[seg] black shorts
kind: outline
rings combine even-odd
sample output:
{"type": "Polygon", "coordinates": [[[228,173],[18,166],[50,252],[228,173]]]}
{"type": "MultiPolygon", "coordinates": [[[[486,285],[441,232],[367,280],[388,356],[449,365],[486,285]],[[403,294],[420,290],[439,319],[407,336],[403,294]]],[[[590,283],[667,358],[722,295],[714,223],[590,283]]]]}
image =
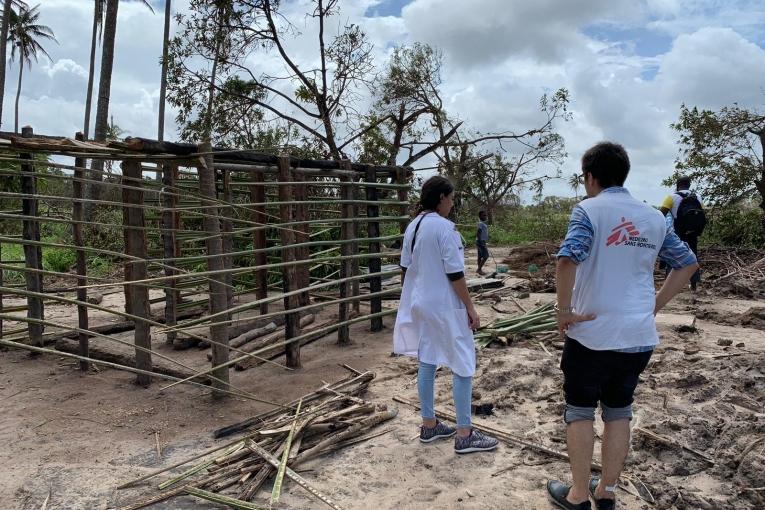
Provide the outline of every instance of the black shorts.
{"type": "Polygon", "coordinates": [[[564,389],[566,404],[579,407],[597,407],[598,402],[612,408],[622,408],[631,405],[640,374],[645,370],[653,352],[626,353],[610,350],[598,351],[589,349],[573,339],[566,337],[560,367],[564,375],[564,389]]]}
{"type": "Polygon", "coordinates": [[[476,243],[478,254],[478,258],[482,260],[490,258],[489,257],[489,252],[487,246],[486,241],[476,241],[476,243]]]}

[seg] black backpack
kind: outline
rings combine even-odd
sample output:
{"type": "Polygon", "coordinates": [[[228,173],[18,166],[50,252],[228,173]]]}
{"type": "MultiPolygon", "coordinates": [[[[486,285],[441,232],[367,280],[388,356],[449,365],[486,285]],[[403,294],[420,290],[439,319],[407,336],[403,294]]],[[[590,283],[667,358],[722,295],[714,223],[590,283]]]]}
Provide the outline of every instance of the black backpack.
{"type": "Polygon", "coordinates": [[[682,199],[678,207],[676,217],[674,221],[674,227],[677,234],[682,237],[693,236],[700,236],[705,228],[706,222],[705,214],[701,203],[694,193],[689,193],[686,195],[680,195],[682,199]]]}

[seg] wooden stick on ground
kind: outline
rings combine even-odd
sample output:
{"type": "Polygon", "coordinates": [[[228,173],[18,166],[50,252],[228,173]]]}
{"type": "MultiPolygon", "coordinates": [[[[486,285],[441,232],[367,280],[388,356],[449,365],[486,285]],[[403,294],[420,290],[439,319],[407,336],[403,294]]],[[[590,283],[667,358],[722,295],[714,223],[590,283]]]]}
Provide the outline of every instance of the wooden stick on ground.
{"type": "MultiPolygon", "coordinates": [[[[329,498],[314,488],[301,476],[288,467],[287,466],[285,472],[287,476],[312,495],[329,506],[334,510],[344,510],[340,506],[335,503],[329,498]]],[[[273,467],[279,468],[279,463],[278,459],[254,442],[250,441],[248,446],[252,451],[260,456],[273,466],[273,467]]]]}

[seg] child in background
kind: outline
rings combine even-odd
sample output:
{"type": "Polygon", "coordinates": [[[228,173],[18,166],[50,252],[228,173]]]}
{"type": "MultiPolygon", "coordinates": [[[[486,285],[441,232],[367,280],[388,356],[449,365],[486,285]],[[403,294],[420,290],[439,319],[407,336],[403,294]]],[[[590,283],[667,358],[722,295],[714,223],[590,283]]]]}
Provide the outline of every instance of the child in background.
{"type": "Polygon", "coordinates": [[[489,252],[487,247],[488,237],[488,225],[486,222],[488,218],[486,212],[482,210],[478,213],[479,219],[477,227],[476,240],[476,244],[478,255],[478,268],[477,272],[480,276],[485,274],[482,269],[489,257],[489,252]]]}

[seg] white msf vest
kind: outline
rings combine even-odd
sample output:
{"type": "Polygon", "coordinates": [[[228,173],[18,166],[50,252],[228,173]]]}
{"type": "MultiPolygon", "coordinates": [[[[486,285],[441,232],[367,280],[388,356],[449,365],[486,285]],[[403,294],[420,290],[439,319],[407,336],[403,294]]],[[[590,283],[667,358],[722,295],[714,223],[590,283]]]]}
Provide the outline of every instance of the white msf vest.
{"type": "Polygon", "coordinates": [[[611,350],[656,345],[659,341],[653,313],[655,306],[655,291],[653,275],[655,262],[666,235],[666,223],[660,212],[634,198],[626,192],[608,192],[579,203],[586,212],[594,228],[594,237],[589,257],[577,266],[572,305],[577,314],[595,314],[595,320],[578,323],[569,328],[567,335],[592,350],[611,350]]]}

